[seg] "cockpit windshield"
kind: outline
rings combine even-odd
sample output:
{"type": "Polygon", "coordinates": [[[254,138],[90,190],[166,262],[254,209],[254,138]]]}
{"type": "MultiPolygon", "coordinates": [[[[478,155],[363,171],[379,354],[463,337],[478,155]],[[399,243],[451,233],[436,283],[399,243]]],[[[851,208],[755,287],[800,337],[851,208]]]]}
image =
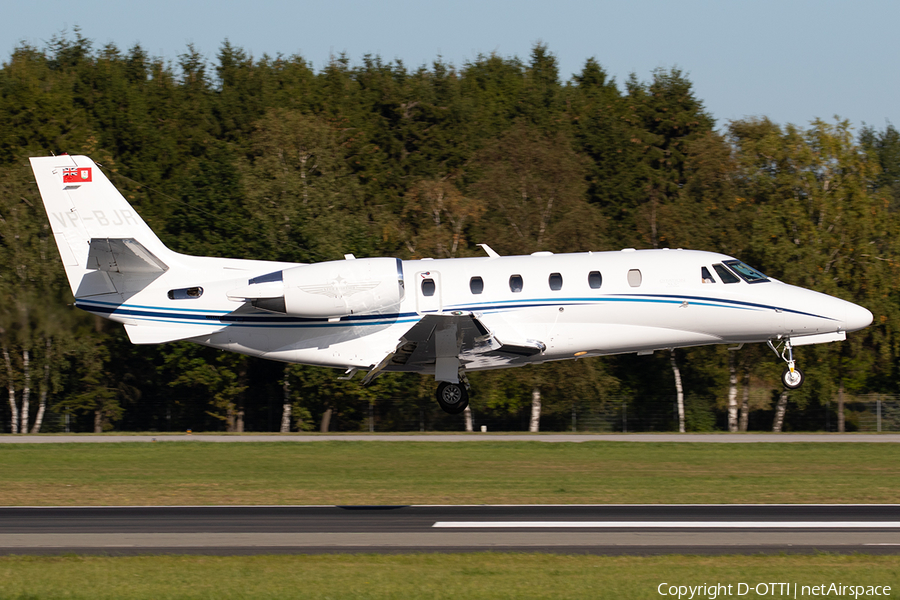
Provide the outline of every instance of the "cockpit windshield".
{"type": "Polygon", "coordinates": [[[728,260],[723,263],[748,283],[761,283],[770,281],[767,276],[739,260],[728,260]]]}

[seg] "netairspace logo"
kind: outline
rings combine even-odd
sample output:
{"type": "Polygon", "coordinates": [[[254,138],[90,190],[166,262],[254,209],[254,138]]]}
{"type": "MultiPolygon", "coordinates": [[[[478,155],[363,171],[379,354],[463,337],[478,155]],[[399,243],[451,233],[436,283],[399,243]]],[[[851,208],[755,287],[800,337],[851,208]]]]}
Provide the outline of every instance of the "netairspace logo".
{"type": "Polygon", "coordinates": [[[746,596],[752,592],[758,597],[784,597],[789,598],[812,597],[824,597],[828,596],[857,598],[887,596],[891,595],[891,587],[879,585],[850,585],[839,583],[823,583],[816,585],[805,585],[794,582],[776,582],[723,584],[679,585],[663,582],[656,588],[659,596],[670,596],[679,600],[705,599],[714,600],[718,598],[746,596]]]}

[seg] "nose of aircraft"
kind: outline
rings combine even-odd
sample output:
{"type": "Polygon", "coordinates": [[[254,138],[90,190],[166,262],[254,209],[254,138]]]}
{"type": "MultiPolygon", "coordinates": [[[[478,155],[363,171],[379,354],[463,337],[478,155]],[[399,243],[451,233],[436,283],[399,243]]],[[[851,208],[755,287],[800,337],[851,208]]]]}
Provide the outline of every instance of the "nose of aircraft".
{"type": "Polygon", "coordinates": [[[847,302],[845,321],[845,329],[850,332],[860,330],[870,325],[873,321],[873,314],[867,309],[861,306],[847,302]]]}

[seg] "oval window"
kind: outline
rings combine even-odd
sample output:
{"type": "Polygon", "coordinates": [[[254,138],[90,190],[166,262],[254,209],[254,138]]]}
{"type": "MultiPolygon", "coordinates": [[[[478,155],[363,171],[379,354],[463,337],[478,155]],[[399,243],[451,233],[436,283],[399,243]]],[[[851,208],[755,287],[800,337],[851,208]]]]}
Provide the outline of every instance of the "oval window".
{"type": "Polygon", "coordinates": [[[523,289],[523,279],[521,275],[512,275],[509,280],[509,286],[511,291],[515,293],[520,293],[523,289]]]}
{"type": "Polygon", "coordinates": [[[436,289],[436,285],[433,279],[428,278],[422,281],[421,288],[423,296],[434,296],[436,289]]]}
{"type": "Polygon", "coordinates": [[[602,284],[602,274],[598,271],[590,271],[588,278],[588,282],[591,289],[597,289],[601,288],[602,284]]]}
{"type": "Polygon", "coordinates": [[[175,300],[192,299],[201,297],[203,293],[203,288],[198,286],[196,287],[169,290],[167,295],[169,299],[175,300]]]}
{"type": "Polygon", "coordinates": [[[632,287],[639,287],[642,282],[642,276],[641,271],[636,269],[628,270],[627,278],[628,284],[632,287]]]}
{"type": "Polygon", "coordinates": [[[561,290],[563,283],[563,279],[560,273],[553,273],[549,275],[548,283],[551,290],[556,291],[561,290]]]}
{"type": "Polygon", "coordinates": [[[470,279],[470,290],[472,294],[482,294],[484,287],[483,278],[476,276],[470,279]]]}

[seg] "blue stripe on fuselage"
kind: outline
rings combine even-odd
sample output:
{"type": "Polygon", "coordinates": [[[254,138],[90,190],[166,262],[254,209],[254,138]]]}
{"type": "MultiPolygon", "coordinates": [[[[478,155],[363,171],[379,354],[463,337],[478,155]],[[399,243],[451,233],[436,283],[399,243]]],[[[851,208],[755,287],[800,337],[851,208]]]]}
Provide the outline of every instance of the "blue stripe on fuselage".
{"type": "MultiPolygon", "coordinates": [[[[379,315],[354,315],[342,317],[336,321],[330,321],[326,318],[313,318],[290,316],[281,316],[263,312],[241,315],[225,312],[213,312],[208,309],[192,309],[176,307],[160,307],[141,305],[130,305],[90,300],[76,300],[76,306],[92,313],[104,315],[114,314],[158,322],[206,324],[216,322],[228,325],[282,327],[335,327],[384,325],[399,322],[414,322],[419,317],[419,313],[395,313],[379,315]]],[[[834,319],[820,315],[756,303],[726,299],[691,296],[652,294],[617,294],[598,298],[573,297],[536,299],[528,301],[506,300],[445,306],[445,311],[490,312],[550,306],[600,304],[611,302],[624,302],[670,304],[680,304],[686,301],[704,306],[745,310],[781,310],[785,312],[830,320],[834,319]]]]}

